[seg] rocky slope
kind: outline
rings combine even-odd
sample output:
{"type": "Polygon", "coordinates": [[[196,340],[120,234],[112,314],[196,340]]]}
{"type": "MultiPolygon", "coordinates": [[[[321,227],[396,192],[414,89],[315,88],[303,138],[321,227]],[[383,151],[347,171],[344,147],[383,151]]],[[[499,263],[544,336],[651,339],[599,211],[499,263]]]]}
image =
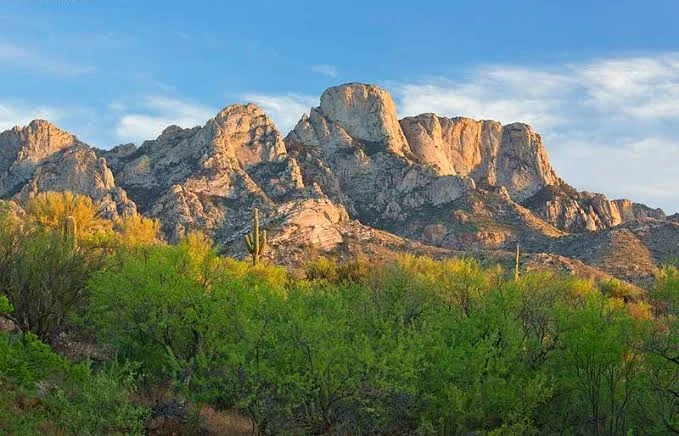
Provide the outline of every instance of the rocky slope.
{"type": "Polygon", "coordinates": [[[213,236],[229,254],[242,254],[242,236],[249,228],[252,207],[260,207],[263,225],[270,229],[273,256],[289,263],[311,251],[352,250],[367,253],[413,251],[439,256],[472,250],[479,254],[513,248],[517,242],[537,260],[549,258],[554,265],[575,265],[582,261],[622,278],[645,280],[653,265],[679,253],[679,222],[661,211],[626,200],[610,200],[601,194],[576,191],[554,173],[540,135],[525,123],[508,124],[425,114],[398,120],[395,103],[386,91],[374,86],[354,83],[331,88],[322,94],[319,106],[311,109],[285,138],[261,109],[253,104],[228,106],[198,128],[167,127],[158,138],[144,142],[140,147],[128,143],[109,150],[95,150],[43,120],[0,133],[0,197],[22,201],[43,190],[70,190],[93,197],[108,217],[137,211],[160,219],[168,239],[175,240],[188,231],[201,230],[213,236]]]}
{"type": "Polygon", "coordinates": [[[171,240],[176,240],[188,231],[201,230],[211,234],[221,241],[247,224],[252,207],[257,206],[263,209],[264,215],[276,214],[274,210],[288,203],[311,198],[322,198],[310,189],[306,189],[297,162],[287,154],[283,137],[268,117],[256,105],[229,105],[203,126],[187,129],[170,126],[155,140],[144,142],[138,149],[132,145],[121,146],[101,153],[111,165],[117,183],[124,187],[143,213],[161,219],[164,229],[171,240]]]}
{"type": "Polygon", "coordinates": [[[327,90],[321,97],[320,106],[311,110],[309,116],[304,116],[286,139],[288,150],[300,163],[305,181],[318,184],[331,199],[345,205],[352,215],[363,222],[411,238],[456,248],[500,248],[518,239],[543,240],[557,236],[562,232],[596,231],[648,216],[663,220],[663,212],[623,200],[610,201],[600,194],[579,193],[558,178],[550,164],[541,137],[525,124],[516,123],[505,126],[493,121],[476,121],[464,118],[445,118],[429,114],[397,120],[395,106],[390,96],[376,86],[349,84],[327,90]],[[454,214],[461,225],[474,221],[465,231],[451,219],[454,214]],[[479,212],[491,204],[494,211],[479,212]],[[477,207],[470,204],[470,198],[476,198],[477,207]],[[513,212],[521,217],[509,218],[513,212]],[[528,224],[530,231],[521,230],[528,224]],[[458,217],[471,216],[472,220],[458,217]]]}
{"type": "Polygon", "coordinates": [[[128,199],[125,191],[115,185],[113,176],[104,159],[98,157],[93,149],[80,141],[74,136],[61,130],[44,120],[35,120],[25,127],[16,127],[0,134],[0,198],[14,198],[21,203],[41,191],[70,191],[89,196],[99,203],[104,216],[111,218],[121,215],[136,213],[136,205],[128,199]]]}
{"type": "Polygon", "coordinates": [[[663,221],[666,214],[660,209],[654,209],[642,204],[634,203],[629,200],[609,200],[602,194],[586,192],[579,192],[561,180],[558,185],[546,186],[530,198],[523,202],[524,206],[529,208],[546,221],[568,232],[575,232],[594,231],[612,227],[639,219],[652,218],[663,221]]]}

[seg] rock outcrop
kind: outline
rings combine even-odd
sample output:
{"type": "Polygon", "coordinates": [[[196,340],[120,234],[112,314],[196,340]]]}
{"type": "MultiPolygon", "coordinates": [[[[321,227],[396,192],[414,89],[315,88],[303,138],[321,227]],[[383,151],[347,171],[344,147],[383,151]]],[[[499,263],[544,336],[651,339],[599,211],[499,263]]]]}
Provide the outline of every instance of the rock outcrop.
{"type": "Polygon", "coordinates": [[[118,184],[124,187],[143,212],[151,216],[160,218],[171,240],[176,240],[188,231],[201,230],[220,239],[233,229],[244,223],[254,204],[266,210],[273,208],[277,203],[304,197],[305,191],[300,169],[295,160],[288,157],[282,135],[259,107],[249,104],[228,106],[202,127],[186,129],[170,126],[155,140],[145,142],[138,149],[129,145],[120,146],[101,154],[110,161],[118,184]]]}
{"type": "Polygon", "coordinates": [[[136,206],[127,196],[125,191],[115,186],[114,178],[104,158],[98,157],[93,149],[80,141],[74,136],[61,130],[44,120],[35,120],[25,127],[16,127],[0,134],[0,197],[13,198],[20,202],[25,201],[40,192],[49,191],[69,191],[91,197],[98,204],[104,216],[112,218],[123,215],[136,213],[136,206]]]}
{"type": "MultiPolygon", "coordinates": [[[[462,118],[450,119],[427,114],[398,121],[395,106],[386,91],[372,85],[350,84],[329,89],[322,95],[320,107],[311,109],[309,116],[304,116],[285,140],[290,154],[298,160],[305,183],[315,184],[334,201],[344,205],[353,217],[368,225],[438,246],[454,248],[502,248],[528,232],[521,229],[520,219],[500,219],[507,223],[501,230],[491,224],[493,219],[478,221],[473,227],[456,225],[449,220],[462,198],[472,196],[503,204],[496,210],[508,211],[522,209],[522,214],[532,215],[530,211],[520,207],[516,203],[559,181],[549,163],[540,136],[523,124],[502,125],[491,121],[475,121],[462,118]]],[[[542,238],[558,235],[560,231],[547,224],[534,228],[542,238]]],[[[527,221],[538,222],[539,218],[531,216],[527,221]]]]}
{"type": "Polygon", "coordinates": [[[577,233],[586,231],[590,232],[617,226],[623,223],[645,218],[664,220],[666,214],[660,209],[656,209],[624,199],[620,200],[609,200],[602,194],[587,192],[579,192],[561,180],[558,185],[546,186],[522,204],[549,223],[565,231],[577,233]]]}
{"type": "Polygon", "coordinates": [[[59,129],[45,120],[34,120],[28,126],[22,127],[18,126],[4,132],[0,133],[0,197],[12,197],[22,189],[23,185],[33,177],[36,167],[46,158],[61,150],[74,146],[78,143],[76,137],[59,129]]]}
{"type": "Polygon", "coordinates": [[[533,252],[536,266],[545,259],[566,269],[587,270],[573,257],[620,277],[647,279],[654,265],[671,256],[679,256],[679,215],[666,218],[662,211],[626,200],[609,200],[602,194],[579,192],[557,177],[540,136],[528,124],[509,124],[424,114],[399,120],[394,101],[386,91],[376,86],[353,83],[327,89],[321,96],[319,106],[311,109],[285,138],[264,112],[254,104],[227,106],[202,126],[187,128],[168,126],[157,139],[144,142],[140,147],[128,143],[105,151],[95,150],[47,122],[38,120],[0,134],[0,198],[23,201],[39,192],[68,190],[93,197],[108,218],[138,212],[160,219],[168,240],[173,241],[196,229],[214,237],[227,254],[244,255],[242,237],[249,229],[252,207],[260,208],[262,226],[270,230],[271,255],[288,263],[301,263],[308,252],[357,250],[372,257],[404,250],[445,257],[459,251],[507,253],[518,241],[525,253],[533,252]],[[637,251],[639,259],[623,263],[637,251]]]}
{"type": "Polygon", "coordinates": [[[445,118],[432,114],[424,114],[419,116],[404,118],[400,123],[412,152],[422,162],[436,168],[439,175],[459,175],[472,177],[477,184],[504,187],[514,201],[521,201],[531,196],[544,187],[557,184],[558,179],[549,162],[541,137],[528,125],[517,123],[505,126],[493,121],[477,121],[466,118],[445,118]]]}
{"type": "Polygon", "coordinates": [[[329,89],[322,94],[320,107],[311,109],[309,117],[304,116],[285,140],[289,153],[298,160],[306,185],[315,184],[333,200],[344,205],[354,217],[369,225],[376,225],[384,229],[408,218],[410,211],[430,206],[434,207],[453,201],[475,186],[472,178],[453,175],[440,177],[433,167],[419,163],[409,147],[398,120],[395,106],[390,96],[378,87],[359,84],[350,84],[329,89]]]}

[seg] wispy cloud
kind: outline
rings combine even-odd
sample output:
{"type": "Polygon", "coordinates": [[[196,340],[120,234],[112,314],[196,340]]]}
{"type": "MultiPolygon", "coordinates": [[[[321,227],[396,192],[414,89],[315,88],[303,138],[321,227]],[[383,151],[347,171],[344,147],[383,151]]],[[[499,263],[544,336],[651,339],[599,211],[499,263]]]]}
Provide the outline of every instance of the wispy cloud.
{"type": "Polygon", "coordinates": [[[31,49],[26,47],[6,42],[0,42],[0,64],[7,66],[12,66],[26,70],[34,71],[62,76],[78,76],[90,74],[96,71],[94,67],[75,63],[71,63],[31,49]]]}
{"type": "Polygon", "coordinates": [[[109,107],[120,114],[115,128],[115,132],[118,138],[123,141],[140,142],[144,140],[156,138],[168,125],[176,125],[186,128],[204,124],[216,111],[200,104],[162,96],[150,96],[142,99],[141,104],[134,107],[128,107],[125,103],[116,102],[109,107]]]}
{"type": "Polygon", "coordinates": [[[544,66],[502,65],[488,65],[469,70],[461,79],[438,78],[411,83],[392,83],[388,86],[393,90],[403,116],[434,112],[444,116],[467,116],[480,119],[494,119],[507,123],[519,121],[531,124],[542,133],[554,165],[561,176],[578,188],[602,192],[613,197],[625,196],[673,211],[679,210],[679,136],[675,128],[679,123],[679,53],[665,53],[651,56],[600,59],[577,63],[566,63],[544,66]]]}
{"type": "Polygon", "coordinates": [[[4,131],[18,125],[23,126],[28,124],[35,119],[45,119],[53,122],[57,121],[62,117],[59,110],[52,107],[37,105],[38,106],[27,105],[23,103],[11,101],[0,101],[0,131],[4,131]]]}
{"type": "MultiPolygon", "coordinates": [[[[110,104],[108,109],[116,114],[114,133],[118,141],[139,143],[144,140],[156,138],[168,125],[178,125],[183,128],[187,128],[203,124],[217,113],[218,109],[209,107],[199,103],[157,95],[143,98],[141,102],[133,101],[117,101],[110,104]]],[[[259,105],[274,122],[284,135],[291,130],[304,113],[308,112],[311,107],[318,104],[318,98],[296,94],[288,94],[272,95],[257,93],[245,93],[238,98],[242,102],[250,102],[259,105]]]]}
{"type": "Polygon", "coordinates": [[[311,70],[316,73],[326,76],[332,78],[338,77],[339,73],[336,67],[332,65],[326,64],[321,64],[317,65],[311,66],[311,70]]]}
{"type": "Polygon", "coordinates": [[[253,93],[249,93],[242,96],[242,100],[254,103],[260,106],[264,111],[268,115],[272,118],[279,129],[285,136],[296,124],[300,119],[304,113],[308,113],[311,107],[318,105],[318,97],[296,94],[276,94],[272,95],[253,93]]]}

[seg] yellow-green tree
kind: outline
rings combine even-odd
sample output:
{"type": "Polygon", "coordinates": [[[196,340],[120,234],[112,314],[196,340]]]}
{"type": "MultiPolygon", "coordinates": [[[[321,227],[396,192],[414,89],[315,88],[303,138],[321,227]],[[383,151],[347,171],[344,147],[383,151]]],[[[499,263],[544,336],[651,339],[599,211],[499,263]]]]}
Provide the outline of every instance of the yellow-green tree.
{"type": "Polygon", "coordinates": [[[78,233],[77,237],[89,235],[105,231],[111,228],[111,222],[102,218],[99,214],[96,206],[89,197],[67,192],[48,192],[40,193],[26,202],[25,208],[28,222],[44,229],[55,230],[62,229],[67,218],[72,217],[77,225],[78,233]]]}
{"type": "Polygon", "coordinates": [[[136,246],[155,243],[160,241],[161,237],[160,227],[160,222],[156,219],[146,218],[139,214],[135,214],[116,219],[113,225],[114,231],[118,234],[125,245],[132,246],[136,246]]]}

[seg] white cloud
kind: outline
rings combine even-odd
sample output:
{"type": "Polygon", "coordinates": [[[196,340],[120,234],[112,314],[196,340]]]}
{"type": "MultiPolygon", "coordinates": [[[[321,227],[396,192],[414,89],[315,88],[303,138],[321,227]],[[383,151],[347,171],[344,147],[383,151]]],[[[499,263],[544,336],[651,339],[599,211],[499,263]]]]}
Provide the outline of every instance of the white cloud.
{"type": "MultiPolygon", "coordinates": [[[[119,101],[109,104],[109,109],[118,114],[115,129],[115,135],[119,141],[140,143],[144,140],[156,138],[168,125],[178,125],[185,128],[201,125],[216,114],[218,110],[200,104],[162,96],[150,96],[142,99],[141,104],[131,101],[119,101]]],[[[247,93],[238,98],[243,102],[251,102],[259,105],[272,120],[284,135],[295,126],[303,114],[318,103],[318,98],[295,94],[270,95],[257,93],[247,93]]]]}
{"type": "Polygon", "coordinates": [[[679,141],[673,141],[667,138],[653,136],[655,132],[649,131],[648,138],[633,140],[613,139],[613,144],[596,143],[591,140],[564,139],[556,142],[558,147],[551,147],[551,156],[556,170],[566,180],[575,184],[580,189],[604,193],[613,198],[628,198],[655,207],[663,207],[668,212],[673,213],[679,210],[679,141]]]}
{"type": "Polygon", "coordinates": [[[267,115],[271,117],[282,134],[285,135],[296,125],[304,113],[308,113],[311,108],[318,105],[318,98],[299,94],[289,94],[273,95],[249,93],[242,96],[243,101],[255,103],[262,108],[267,115]]]}
{"type": "Polygon", "coordinates": [[[35,119],[43,119],[54,122],[60,119],[60,112],[54,108],[46,106],[32,106],[21,103],[4,101],[0,101],[0,131],[4,131],[10,129],[15,126],[25,126],[35,119]]]}
{"type": "Polygon", "coordinates": [[[431,111],[444,116],[467,116],[480,119],[494,119],[507,123],[519,121],[531,124],[542,133],[554,166],[563,178],[578,188],[601,192],[613,197],[624,197],[665,208],[672,213],[679,210],[679,64],[679,53],[667,53],[651,56],[600,59],[579,63],[566,63],[546,66],[488,65],[469,70],[465,76],[454,81],[446,78],[439,78],[410,83],[390,83],[403,117],[431,111]]]}
{"type": "Polygon", "coordinates": [[[332,78],[338,77],[339,73],[336,67],[332,65],[326,64],[321,64],[317,65],[311,66],[311,70],[316,73],[326,76],[332,78]]]}
{"type": "Polygon", "coordinates": [[[78,76],[90,74],[95,71],[95,67],[67,62],[33,50],[7,42],[0,42],[0,64],[17,67],[23,69],[64,76],[78,76]]]}
{"type": "Polygon", "coordinates": [[[184,128],[193,127],[197,125],[203,125],[216,111],[205,106],[177,99],[160,96],[151,96],[144,99],[139,107],[132,109],[125,104],[120,102],[112,103],[109,107],[120,114],[115,130],[117,137],[123,141],[140,142],[144,140],[157,138],[168,125],[177,125],[184,128]]]}

